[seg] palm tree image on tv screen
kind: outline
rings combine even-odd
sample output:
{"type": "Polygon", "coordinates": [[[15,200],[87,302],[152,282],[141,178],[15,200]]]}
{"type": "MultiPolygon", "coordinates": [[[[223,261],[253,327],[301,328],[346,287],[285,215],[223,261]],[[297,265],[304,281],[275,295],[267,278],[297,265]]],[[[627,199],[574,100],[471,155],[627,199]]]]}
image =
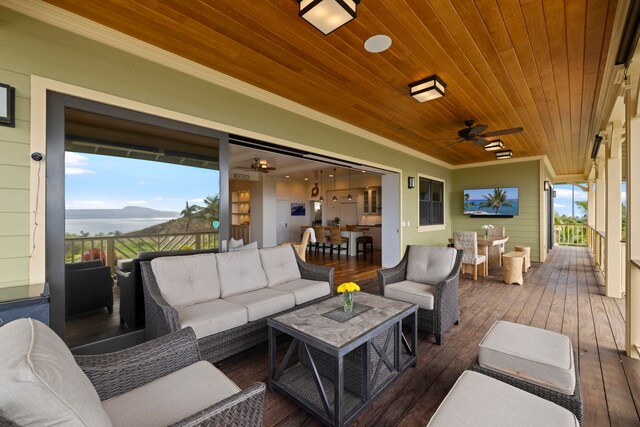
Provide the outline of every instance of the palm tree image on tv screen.
{"type": "Polygon", "coordinates": [[[518,187],[507,187],[505,188],[500,188],[470,189],[464,190],[464,214],[483,216],[496,216],[500,215],[513,216],[518,215],[519,209],[518,187]]]}

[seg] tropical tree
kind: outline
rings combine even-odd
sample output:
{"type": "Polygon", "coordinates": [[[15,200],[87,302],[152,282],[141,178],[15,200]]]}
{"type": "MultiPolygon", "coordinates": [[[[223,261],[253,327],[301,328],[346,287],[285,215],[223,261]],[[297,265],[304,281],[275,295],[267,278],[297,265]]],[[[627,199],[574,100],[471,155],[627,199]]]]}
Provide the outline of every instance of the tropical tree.
{"type": "Polygon", "coordinates": [[[475,202],[469,202],[470,196],[470,194],[468,193],[464,193],[464,210],[466,211],[470,209],[475,206],[475,202]]]}
{"type": "Polygon", "coordinates": [[[586,217],[588,213],[588,202],[586,201],[575,201],[575,204],[582,212],[583,217],[586,217]]]}
{"type": "Polygon", "coordinates": [[[503,206],[508,207],[512,206],[511,202],[507,199],[507,192],[500,188],[494,188],[492,195],[491,193],[482,196],[485,200],[478,205],[482,208],[487,208],[494,209],[496,216],[499,212],[499,209],[503,206]]]}
{"type": "Polygon", "coordinates": [[[207,196],[204,200],[205,207],[199,211],[199,215],[202,215],[209,221],[220,218],[219,217],[220,196],[217,194],[214,196],[207,196]]]}
{"type": "Polygon", "coordinates": [[[188,231],[191,220],[200,210],[201,208],[197,205],[189,205],[188,200],[186,203],[185,209],[183,209],[180,213],[181,217],[186,218],[186,231],[188,231]]]}

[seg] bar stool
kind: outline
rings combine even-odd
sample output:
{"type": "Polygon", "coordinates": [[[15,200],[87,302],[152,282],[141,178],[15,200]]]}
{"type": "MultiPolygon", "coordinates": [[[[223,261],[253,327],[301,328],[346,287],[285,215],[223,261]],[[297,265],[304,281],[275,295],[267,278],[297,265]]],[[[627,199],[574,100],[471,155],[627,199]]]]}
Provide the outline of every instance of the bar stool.
{"type": "Polygon", "coordinates": [[[356,238],[356,258],[358,258],[360,252],[362,252],[365,259],[367,255],[367,246],[369,246],[371,264],[373,261],[373,238],[370,236],[360,236],[356,238]],[[362,244],[362,250],[360,248],[362,244]]]}
{"type": "Polygon", "coordinates": [[[340,228],[331,228],[330,231],[329,243],[330,245],[330,256],[334,255],[333,254],[334,247],[337,248],[338,254],[338,258],[340,257],[340,253],[343,248],[342,245],[346,243],[346,252],[348,258],[349,252],[349,238],[341,236],[341,232],[340,228]]]}
{"type": "Polygon", "coordinates": [[[315,234],[316,238],[315,249],[315,254],[318,255],[320,245],[322,245],[323,256],[324,256],[325,246],[326,243],[325,228],[321,226],[315,226],[313,227],[315,234]]]}

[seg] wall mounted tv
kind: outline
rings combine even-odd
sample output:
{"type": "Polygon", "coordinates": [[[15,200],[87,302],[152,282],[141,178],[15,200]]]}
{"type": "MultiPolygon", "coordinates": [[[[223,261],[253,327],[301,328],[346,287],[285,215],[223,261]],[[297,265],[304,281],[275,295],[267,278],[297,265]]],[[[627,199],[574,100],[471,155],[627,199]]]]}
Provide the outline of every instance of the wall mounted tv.
{"type": "Polygon", "coordinates": [[[494,188],[468,189],[463,191],[464,199],[464,213],[476,217],[511,217],[519,215],[519,193],[517,187],[498,187],[494,188]]]}

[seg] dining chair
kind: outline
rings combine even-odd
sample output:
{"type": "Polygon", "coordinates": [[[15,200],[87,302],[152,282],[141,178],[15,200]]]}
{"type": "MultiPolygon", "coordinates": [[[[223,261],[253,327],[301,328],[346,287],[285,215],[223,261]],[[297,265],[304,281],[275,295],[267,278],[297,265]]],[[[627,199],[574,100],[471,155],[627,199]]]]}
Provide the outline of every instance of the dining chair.
{"type": "Polygon", "coordinates": [[[342,249],[342,245],[346,243],[346,251],[348,257],[349,249],[349,238],[341,236],[341,229],[338,227],[335,228],[331,228],[330,231],[329,241],[330,245],[330,255],[334,254],[333,253],[334,247],[337,248],[338,254],[338,258],[340,257],[340,253],[342,249]]]}
{"type": "Polygon", "coordinates": [[[456,231],[453,233],[454,239],[454,248],[463,250],[462,265],[463,271],[464,273],[464,266],[469,265],[473,266],[473,278],[475,282],[477,279],[477,275],[478,265],[483,264],[483,276],[487,276],[487,256],[478,254],[477,236],[477,232],[460,231],[456,231]]]}
{"type": "MultiPolygon", "coordinates": [[[[499,226],[488,230],[488,237],[506,237],[506,228],[504,227],[499,227],[499,226]]],[[[505,245],[506,244],[502,243],[498,245],[497,244],[496,248],[499,253],[499,265],[502,266],[502,257],[505,251],[505,245]]]]}
{"type": "Polygon", "coordinates": [[[315,226],[313,227],[315,234],[316,239],[315,248],[315,254],[317,255],[319,251],[320,245],[322,245],[323,255],[324,255],[325,246],[327,242],[327,238],[325,234],[325,228],[321,226],[315,226]]]}

